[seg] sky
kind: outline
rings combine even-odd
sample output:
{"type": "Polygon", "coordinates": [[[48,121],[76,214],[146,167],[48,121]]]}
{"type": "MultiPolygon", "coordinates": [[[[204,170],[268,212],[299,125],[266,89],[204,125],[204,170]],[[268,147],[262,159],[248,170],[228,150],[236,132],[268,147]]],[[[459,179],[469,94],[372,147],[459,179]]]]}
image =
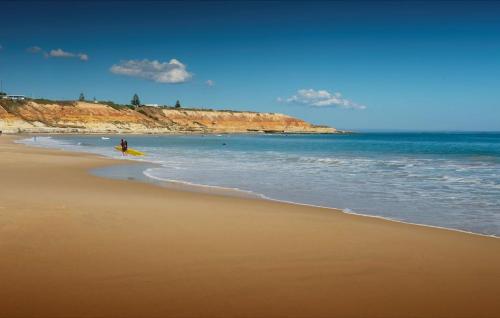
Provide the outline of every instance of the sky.
{"type": "Polygon", "coordinates": [[[0,21],[0,78],[6,93],[57,99],[76,99],[81,91],[90,99],[129,103],[134,93],[139,95],[142,102],[172,105],[178,100],[184,106],[286,113],[314,123],[355,130],[500,131],[500,2],[430,2],[349,2],[345,1],[321,2],[131,2],[33,2],[2,2],[2,17],[0,21]]]}

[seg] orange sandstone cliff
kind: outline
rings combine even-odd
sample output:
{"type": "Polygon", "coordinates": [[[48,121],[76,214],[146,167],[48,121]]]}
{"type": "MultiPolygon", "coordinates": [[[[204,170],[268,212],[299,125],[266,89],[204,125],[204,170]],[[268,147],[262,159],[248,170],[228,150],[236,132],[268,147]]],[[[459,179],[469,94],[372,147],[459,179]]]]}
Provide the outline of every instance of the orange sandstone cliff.
{"type": "Polygon", "coordinates": [[[45,102],[30,101],[16,102],[5,100],[0,100],[0,130],[9,133],[27,132],[46,133],[135,133],[139,134],[156,133],[241,133],[256,132],[279,133],[334,133],[338,132],[335,128],[316,126],[302,120],[282,114],[272,113],[262,113],[238,111],[224,111],[196,109],[182,109],[147,107],[140,107],[133,109],[126,107],[110,106],[106,104],[82,102],[45,102]]]}

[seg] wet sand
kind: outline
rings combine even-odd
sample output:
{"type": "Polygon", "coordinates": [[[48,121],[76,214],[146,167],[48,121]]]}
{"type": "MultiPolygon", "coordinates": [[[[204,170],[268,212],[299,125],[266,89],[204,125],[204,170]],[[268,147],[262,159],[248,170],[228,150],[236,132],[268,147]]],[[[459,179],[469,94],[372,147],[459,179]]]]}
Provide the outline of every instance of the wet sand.
{"type": "Polygon", "coordinates": [[[333,210],[261,200],[179,191],[139,182],[101,178],[87,173],[93,168],[126,163],[92,155],[26,147],[12,143],[12,137],[3,135],[0,139],[0,317],[500,317],[500,239],[347,214],[333,210]]]}

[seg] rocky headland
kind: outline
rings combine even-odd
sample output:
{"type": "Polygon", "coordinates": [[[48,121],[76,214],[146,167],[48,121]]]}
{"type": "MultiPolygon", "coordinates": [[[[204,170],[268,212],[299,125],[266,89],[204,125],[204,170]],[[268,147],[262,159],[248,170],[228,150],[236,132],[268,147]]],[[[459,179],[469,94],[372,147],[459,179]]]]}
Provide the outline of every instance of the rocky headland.
{"type": "Polygon", "coordinates": [[[342,132],[330,127],[313,125],[305,121],[284,114],[221,110],[176,108],[170,107],[150,107],[146,106],[134,107],[106,102],[96,103],[86,102],[35,100],[14,101],[0,98],[0,130],[6,133],[121,133],[148,134],[181,133],[315,133],[328,134],[342,132]]]}

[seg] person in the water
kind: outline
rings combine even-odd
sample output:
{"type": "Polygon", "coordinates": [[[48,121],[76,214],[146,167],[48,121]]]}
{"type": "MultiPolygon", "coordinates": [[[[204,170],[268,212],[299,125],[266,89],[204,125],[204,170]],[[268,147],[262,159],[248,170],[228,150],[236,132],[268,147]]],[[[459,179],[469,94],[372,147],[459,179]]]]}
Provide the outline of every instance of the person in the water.
{"type": "Polygon", "coordinates": [[[125,139],[121,139],[120,146],[121,144],[122,154],[125,155],[126,155],[126,152],[128,148],[128,144],[126,140],[125,139]]]}

